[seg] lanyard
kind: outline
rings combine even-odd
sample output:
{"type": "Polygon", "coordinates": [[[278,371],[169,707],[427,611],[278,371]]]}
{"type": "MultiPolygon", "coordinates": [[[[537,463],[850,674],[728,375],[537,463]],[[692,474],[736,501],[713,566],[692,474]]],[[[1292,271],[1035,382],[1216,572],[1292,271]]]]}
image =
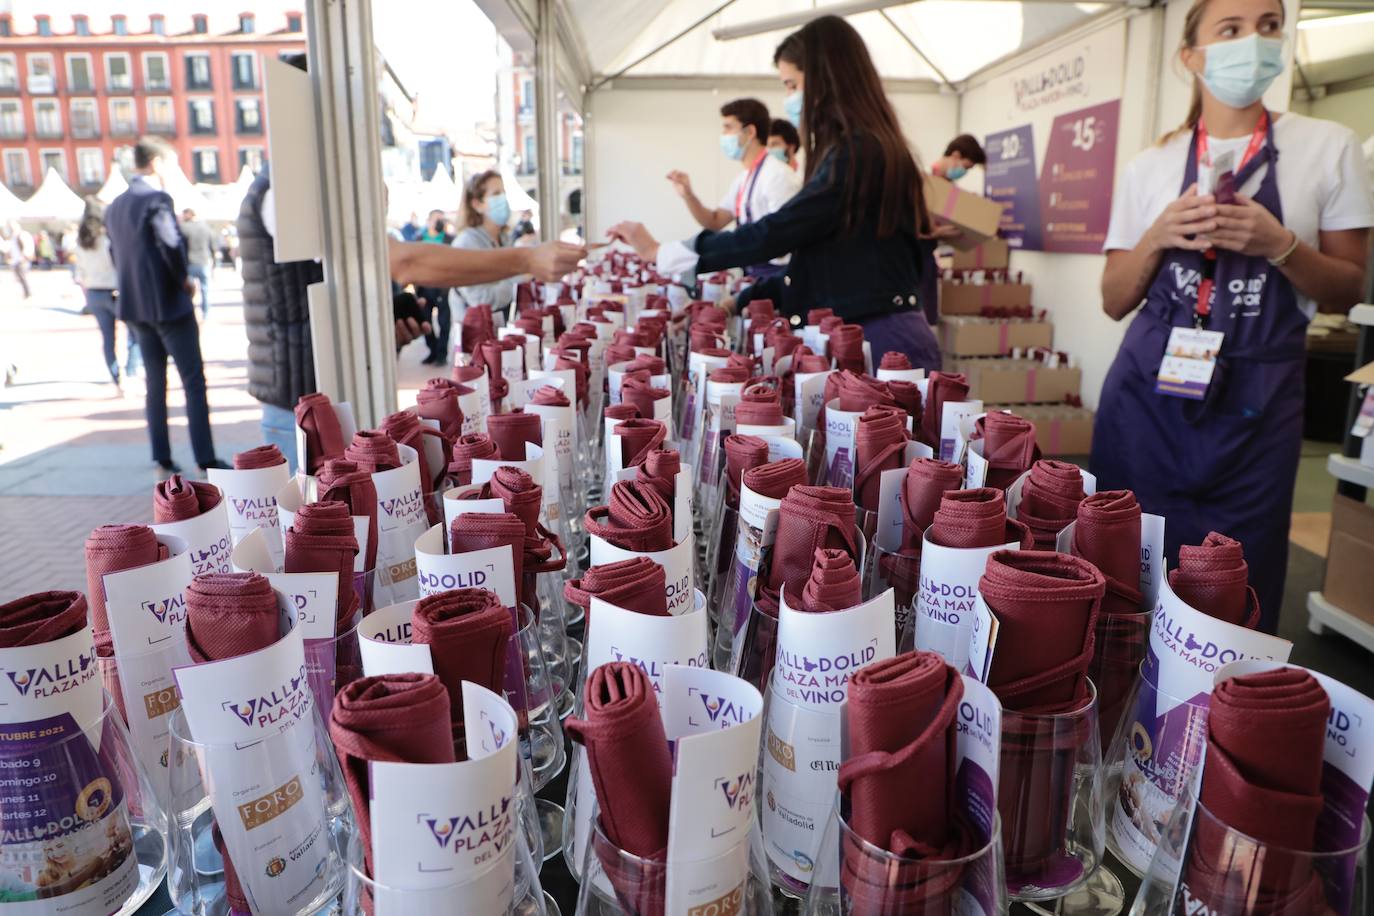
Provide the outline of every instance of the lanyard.
{"type": "Polygon", "coordinates": [[[755,184],[759,175],[763,161],[767,155],[768,150],[764,149],[750,168],[746,180],[742,181],[736,197],[735,214],[737,220],[747,214],[748,221],[752,221],[752,209],[750,202],[755,184]]]}
{"type": "MultiPolygon", "coordinates": [[[[1208,323],[1214,290],[1217,255],[1215,248],[1208,248],[1204,253],[1193,326],[1200,328],[1208,323]]],[[[1239,174],[1247,163],[1257,155],[1264,143],[1268,132],[1269,118],[1268,112],[1264,109],[1253,132],[1242,159],[1231,174],[1239,174]]],[[[1205,125],[1200,121],[1197,127],[1196,156],[1199,170],[1205,165],[1210,165],[1208,137],[1205,125]]]]}

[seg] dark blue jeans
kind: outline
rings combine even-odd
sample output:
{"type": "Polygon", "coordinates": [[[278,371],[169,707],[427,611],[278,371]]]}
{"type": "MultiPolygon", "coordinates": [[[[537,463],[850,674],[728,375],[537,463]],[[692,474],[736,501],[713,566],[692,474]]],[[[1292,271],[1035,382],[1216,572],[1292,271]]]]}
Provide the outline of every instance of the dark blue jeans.
{"type": "MultiPolygon", "coordinates": [[[[102,343],[104,359],[113,381],[120,382],[120,373],[116,350],[116,329],[115,304],[113,290],[85,289],[85,298],[88,309],[96,319],[102,334],[102,343]]],[[[140,363],[137,343],[132,331],[126,327],[127,354],[124,374],[132,374],[140,363]]]]}
{"type": "Polygon", "coordinates": [[[137,338],[145,366],[146,384],[145,412],[154,461],[167,462],[171,460],[166,401],[166,372],[168,355],[173,361],[180,377],[186,400],[186,412],[193,452],[198,465],[205,466],[216,458],[210,426],[206,384],[196,319],[192,313],[175,320],[163,322],[127,321],[137,338]]]}
{"type": "Polygon", "coordinates": [[[883,354],[890,351],[900,352],[906,354],[914,368],[923,368],[929,373],[941,367],[941,356],[938,343],[930,326],[921,310],[912,308],[904,311],[858,319],[858,323],[864,327],[864,336],[871,346],[873,362],[875,369],[883,354]]]}

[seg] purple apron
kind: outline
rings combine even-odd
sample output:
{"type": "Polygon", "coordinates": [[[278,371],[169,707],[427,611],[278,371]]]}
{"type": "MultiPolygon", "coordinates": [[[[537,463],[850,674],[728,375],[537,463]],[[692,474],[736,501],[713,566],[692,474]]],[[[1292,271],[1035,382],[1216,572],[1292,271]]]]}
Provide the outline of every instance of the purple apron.
{"type": "MultiPolygon", "coordinates": [[[[1156,377],[1172,327],[1192,326],[1204,259],[1200,251],[1168,250],[1141,308],[1131,324],[1104,384],[1095,423],[1090,469],[1098,476],[1098,489],[1133,489],[1144,511],[1165,516],[1166,555],[1174,567],[1180,544],[1199,544],[1212,529],[1241,541],[1261,610],[1261,629],[1274,633],[1282,603],[1294,487],[1301,445],[1306,318],[1289,281],[1263,258],[1218,250],[1210,322],[1203,326],[1226,334],[1206,398],[1201,401],[1155,393],[1156,377]]],[[[1271,117],[1266,143],[1236,175],[1237,188],[1266,161],[1270,165],[1253,199],[1283,222],[1271,117]]],[[[1197,180],[1196,131],[1189,149],[1182,190],[1197,180]]]]}

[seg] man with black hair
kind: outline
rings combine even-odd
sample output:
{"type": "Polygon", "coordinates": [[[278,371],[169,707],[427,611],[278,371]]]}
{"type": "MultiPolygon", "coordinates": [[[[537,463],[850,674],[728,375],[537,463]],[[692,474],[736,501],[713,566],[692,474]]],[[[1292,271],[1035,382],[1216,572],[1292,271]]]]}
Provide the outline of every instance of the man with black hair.
{"type": "Polygon", "coordinates": [[[932,173],[951,181],[956,181],[961,178],[974,167],[986,165],[986,154],[978,140],[970,134],[961,134],[949,142],[942,157],[932,163],[930,169],[932,173]]]}
{"type": "Polygon", "coordinates": [[[789,121],[785,119],[772,119],[770,126],[767,144],[769,154],[788,165],[795,172],[799,170],[799,161],[796,156],[800,146],[800,137],[797,128],[789,121]]]}

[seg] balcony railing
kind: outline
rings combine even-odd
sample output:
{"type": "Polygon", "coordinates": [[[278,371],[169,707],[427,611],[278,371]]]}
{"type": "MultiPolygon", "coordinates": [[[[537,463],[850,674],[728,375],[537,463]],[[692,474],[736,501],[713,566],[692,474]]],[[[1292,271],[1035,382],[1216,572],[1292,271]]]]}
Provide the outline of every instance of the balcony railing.
{"type": "Polygon", "coordinates": [[[135,123],[131,121],[112,121],[110,129],[110,133],[112,137],[132,136],[137,133],[137,127],[135,123]]]}
{"type": "Polygon", "coordinates": [[[0,127],[0,140],[17,140],[21,141],[27,139],[27,133],[25,129],[21,127],[0,127]]]}
{"type": "Polygon", "coordinates": [[[64,135],[62,128],[58,127],[40,125],[35,129],[35,134],[37,138],[45,140],[55,140],[62,139],[64,135]]]}
{"type": "Polygon", "coordinates": [[[100,137],[100,132],[97,126],[91,125],[72,125],[72,137],[75,139],[96,139],[100,137]]]}

